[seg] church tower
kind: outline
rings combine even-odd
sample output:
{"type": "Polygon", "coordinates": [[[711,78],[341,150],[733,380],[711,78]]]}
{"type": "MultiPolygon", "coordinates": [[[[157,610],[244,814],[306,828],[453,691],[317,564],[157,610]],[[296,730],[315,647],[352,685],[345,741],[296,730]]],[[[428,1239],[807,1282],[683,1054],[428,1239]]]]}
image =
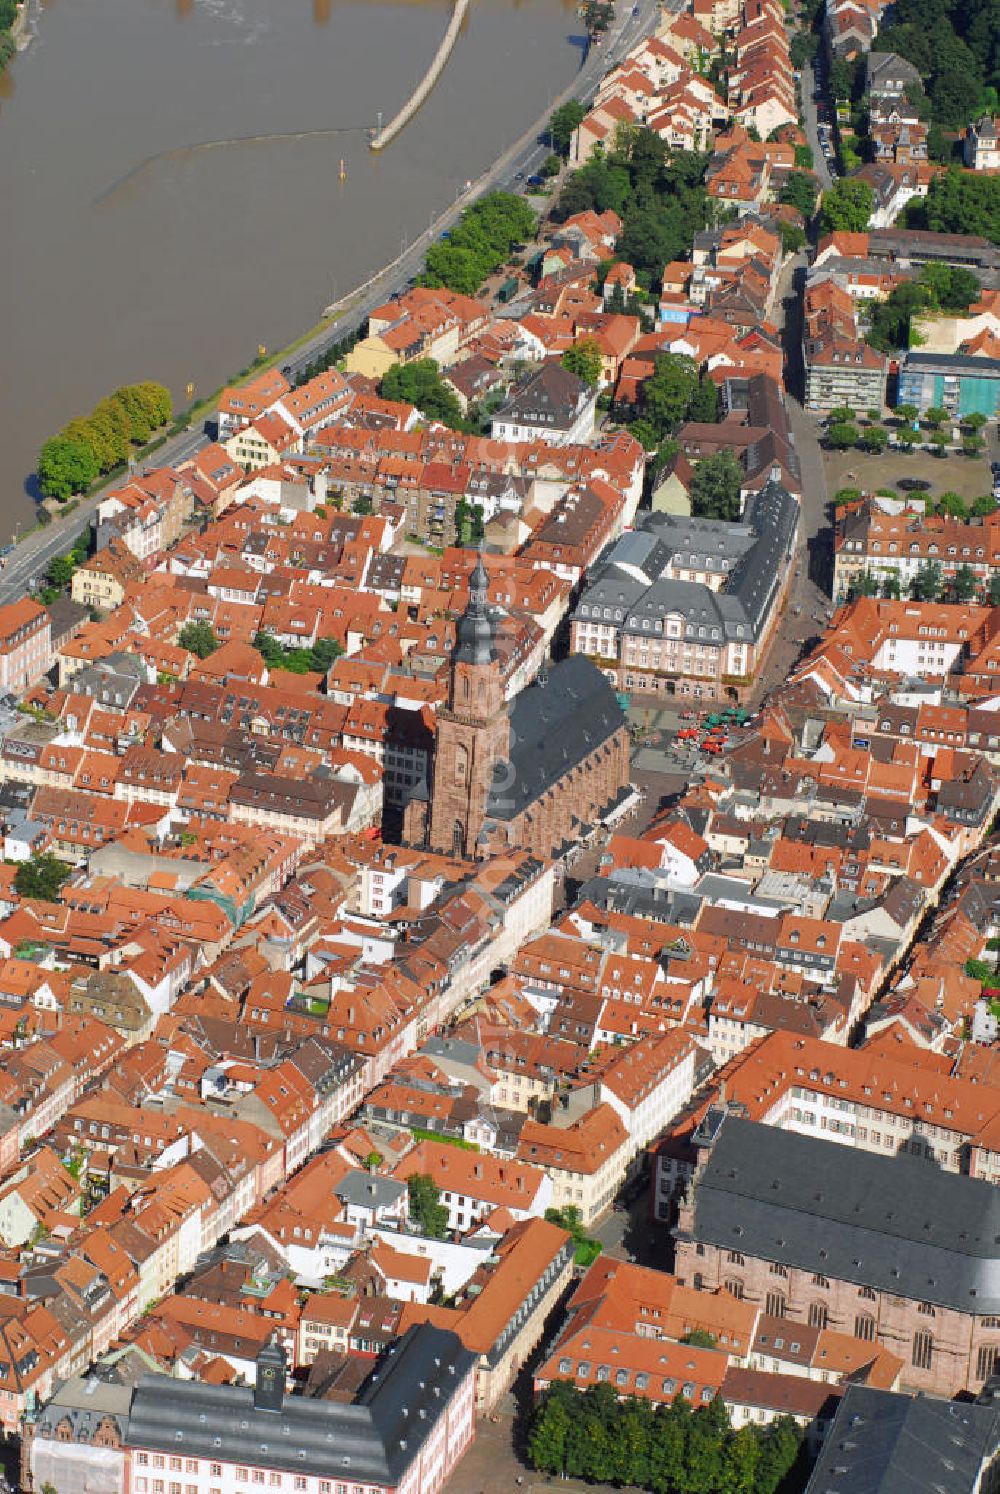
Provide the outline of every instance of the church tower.
{"type": "Polygon", "coordinates": [[[255,1410],[281,1411],[284,1399],[287,1369],[287,1356],[278,1339],[277,1334],[273,1334],[269,1342],[262,1346],[256,1357],[256,1371],[253,1399],[255,1410]]]}
{"type": "Polygon", "coordinates": [[[493,626],[488,607],[488,576],[480,555],[470,580],[470,601],[457,626],[456,646],[453,652],[447,706],[438,711],[428,843],[432,849],[442,854],[474,858],[479,834],[486,816],[487,802],[496,763],[507,758],[509,750],[509,726],[493,626]]]}

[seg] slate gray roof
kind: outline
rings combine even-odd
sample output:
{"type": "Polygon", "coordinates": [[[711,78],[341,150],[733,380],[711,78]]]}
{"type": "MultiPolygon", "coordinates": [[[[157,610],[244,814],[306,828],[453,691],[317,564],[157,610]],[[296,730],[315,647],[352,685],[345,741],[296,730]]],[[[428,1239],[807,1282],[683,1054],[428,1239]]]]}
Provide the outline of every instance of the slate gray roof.
{"type": "Polygon", "coordinates": [[[643,531],[624,536],[605,556],[603,563],[583,592],[573,618],[602,620],[603,609],[608,606],[621,632],[650,633],[642,624],[674,613],[683,616],[685,636],[712,639],[712,631],[699,635],[698,628],[715,629],[715,641],[721,646],[723,639],[760,638],[766,628],[772,604],[790,560],[799,517],[799,503],[780,482],[771,479],[747,500],[743,522],[731,523],[662,514],[646,514],[642,530],[656,536],[661,550],[648,550],[633,543],[643,531]],[[662,578],[670,561],[686,569],[724,576],[723,589],[717,592],[702,583],[662,578]],[[635,577],[634,568],[646,575],[656,562],[656,577],[646,589],[635,577]]]}
{"type": "Polygon", "coordinates": [[[502,822],[512,819],[623,727],[625,719],[613,689],[601,671],[583,656],[572,656],[556,664],[516,697],[510,709],[510,758],[497,764],[487,804],[487,815],[502,822]]]}
{"type": "Polygon", "coordinates": [[[967,1404],[849,1385],[832,1424],[806,1489],[806,1494],[977,1494],[982,1464],[991,1458],[1000,1442],[1000,1413],[991,1406],[967,1404]]]}
{"type": "Polygon", "coordinates": [[[348,1173],[333,1191],[340,1200],[349,1206],[377,1209],[389,1208],[398,1203],[400,1197],[406,1190],[406,1184],[396,1179],[357,1170],[348,1173]]]}
{"type": "Polygon", "coordinates": [[[554,359],[548,359],[516,388],[507,403],[492,417],[494,421],[549,427],[555,430],[568,429],[572,426],[588,391],[584,382],[554,359]]]}
{"type": "Polygon", "coordinates": [[[868,54],[866,62],[866,91],[875,94],[888,82],[899,80],[905,83],[921,83],[921,73],[911,62],[892,52],[873,51],[868,54]]]}
{"type": "Polygon", "coordinates": [[[114,1418],[121,1433],[127,1428],[132,1391],[130,1385],[113,1382],[92,1373],[85,1376],[77,1376],[63,1383],[39,1413],[34,1434],[41,1438],[54,1438],[59,1424],[68,1419],[76,1442],[90,1442],[106,1416],[114,1418]]]}
{"type": "Polygon", "coordinates": [[[1000,1314],[1000,1191],[987,1182],[939,1171],[933,1163],[905,1154],[891,1158],[731,1117],[724,1126],[695,1189],[694,1240],[971,1314],[1000,1314]]]}
{"type": "Polygon", "coordinates": [[[126,1443],[134,1447],[344,1480],[395,1486],[436,1424],[443,1407],[477,1359],[453,1333],[424,1324],[413,1327],[389,1348],[355,1404],[286,1396],[280,1411],[256,1410],[253,1388],[206,1384],[159,1375],[143,1376],[133,1395],[126,1443]]]}
{"type": "Polygon", "coordinates": [[[1000,359],[981,357],[961,353],[947,354],[927,352],[917,349],[908,351],[905,356],[904,372],[914,371],[947,374],[964,374],[970,377],[1000,379],[1000,359]]]}

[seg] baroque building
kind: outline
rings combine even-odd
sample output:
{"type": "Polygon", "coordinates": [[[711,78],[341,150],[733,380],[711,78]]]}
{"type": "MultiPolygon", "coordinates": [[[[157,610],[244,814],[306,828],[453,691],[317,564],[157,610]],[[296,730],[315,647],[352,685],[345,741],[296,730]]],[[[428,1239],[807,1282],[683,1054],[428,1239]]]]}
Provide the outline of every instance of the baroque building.
{"type": "Polygon", "coordinates": [[[543,671],[536,681],[506,705],[493,619],[487,604],[488,576],[480,559],[470,580],[470,601],[458,625],[446,706],[439,711],[431,786],[419,785],[404,812],[403,836],[406,843],[470,859],[522,848],[550,857],[577,838],[628,792],[629,748],[625,718],[612,688],[596,666],[582,657],[570,658],[543,671]]]}

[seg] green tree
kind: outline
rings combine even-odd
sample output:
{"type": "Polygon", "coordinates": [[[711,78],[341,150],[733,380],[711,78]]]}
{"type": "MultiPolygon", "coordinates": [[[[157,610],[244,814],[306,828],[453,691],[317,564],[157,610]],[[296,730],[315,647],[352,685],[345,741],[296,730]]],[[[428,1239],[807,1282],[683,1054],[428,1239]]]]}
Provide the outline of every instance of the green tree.
{"type": "Polygon", "coordinates": [[[791,1417],[783,1416],[769,1425],[761,1441],[761,1450],[756,1475],[755,1494],[777,1494],[798,1459],[803,1439],[802,1433],[791,1417]]]}
{"type": "Polygon", "coordinates": [[[889,437],[888,431],[882,424],[872,424],[866,428],[862,436],[862,443],[866,450],[876,454],[883,452],[887,448],[889,437]]]}
{"type": "Polygon", "coordinates": [[[39,485],[43,495],[65,501],[75,494],[85,491],[99,476],[99,468],[91,447],[85,442],[62,435],[48,439],[41,449],[37,466],[39,485]]]}
{"type": "Polygon", "coordinates": [[[855,445],[858,440],[858,428],[850,421],[837,421],[829,426],[826,433],[826,438],[830,446],[836,449],[843,450],[855,445]]]}
{"type": "Polygon", "coordinates": [[[657,357],[654,372],[642,387],[642,413],[661,437],[675,431],[685,418],[698,384],[697,368],[692,359],[684,355],[664,354],[657,357]]]}
{"type": "Polygon", "coordinates": [[[550,1474],[560,1474],[565,1471],[569,1431],[574,1418],[571,1411],[572,1399],[566,1392],[574,1389],[561,1382],[555,1382],[538,1402],[532,1417],[527,1443],[528,1458],[535,1469],[550,1474]]]}
{"type": "Polygon", "coordinates": [[[961,603],[969,602],[976,596],[978,589],[978,582],[975,574],[969,566],[963,565],[956,571],[952,585],[952,590],[957,601],[961,603]]]}
{"type": "Polygon", "coordinates": [[[982,235],[1000,244],[1000,177],[983,173],[965,172],[955,167],[932,178],[926,198],[912,199],[905,211],[905,226],[935,231],[982,235]]]}
{"type": "Polygon", "coordinates": [[[967,517],[965,503],[959,494],[949,491],[941,494],[936,506],[939,512],[948,516],[963,520],[967,517]]]}
{"type": "Polygon", "coordinates": [[[994,967],[986,961],[975,958],[968,958],[964,966],[964,974],[977,981],[982,985],[991,984],[996,978],[994,967]]]}
{"type": "Polygon", "coordinates": [[[685,1456],[685,1494],[717,1494],[722,1486],[723,1456],[730,1424],[725,1405],[719,1395],[708,1406],[698,1409],[688,1422],[685,1456]]]}
{"type": "Polygon", "coordinates": [[[853,422],[856,418],[856,413],[853,407],[847,405],[843,405],[835,408],[830,411],[827,417],[827,423],[830,424],[840,422],[853,422]]]}
{"type": "Polygon", "coordinates": [[[575,1257],[577,1265],[590,1265],[601,1250],[601,1245],[586,1233],[580,1209],[574,1205],[568,1205],[562,1208],[548,1208],[545,1212],[545,1220],[569,1232],[575,1248],[575,1257]]]}
{"type": "Polygon", "coordinates": [[[344,647],[338,640],[328,637],[321,637],[308,653],[309,672],[327,673],[335,660],[344,654],[344,647]]]}
{"type": "Polygon", "coordinates": [[[654,1416],[648,1461],[650,1486],[655,1494],[671,1494],[683,1487],[687,1426],[691,1413],[689,1403],[679,1395],[669,1406],[658,1408],[654,1416]]]}
{"type": "Polygon", "coordinates": [[[210,624],[204,620],[188,622],[180,631],[177,638],[178,645],[202,659],[209,657],[219,646],[219,640],[210,624]]]}
{"type": "Polygon", "coordinates": [[[761,1458],[761,1443],[755,1427],[745,1426],[733,1435],[726,1446],[719,1494],[756,1494],[758,1470],[761,1458]]]}
{"type": "Polygon", "coordinates": [[[852,63],[843,59],[839,59],[832,64],[830,71],[830,86],[834,96],[838,100],[850,100],[853,91],[855,80],[855,69],[852,63]]]}
{"type": "Polygon", "coordinates": [[[591,388],[597,387],[600,382],[603,369],[603,357],[599,343],[593,336],[585,336],[577,341],[563,353],[561,360],[562,366],[575,375],[591,388]]]}
{"type": "Polygon", "coordinates": [[[944,423],[948,418],[948,411],[943,407],[932,406],[927,408],[924,415],[924,420],[926,425],[931,428],[937,427],[944,423]]]}
{"type": "Polygon", "coordinates": [[[426,419],[438,422],[454,429],[461,429],[463,424],[462,410],[457,395],[441,378],[437,362],[430,357],[390,368],[383,377],[380,388],[384,399],[413,404],[426,419]]]}
{"type": "Polygon", "coordinates": [[[939,600],[943,590],[943,572],[940,563],[933,561],[921,564],[911,582],[911,597],[918,601],[931,602],[939,600]]]}
{"type": "Polygon", "coordinates": [[[61,889],[71,872],[71,868],[50,852],[44,851],[35,854],[28,860],[20,863],[15,874],[14,887],[20,897],[55,902],[61,889]]]}
{"type": "Polygon", "coordinates": [[[713,1349],[717,1347],[717,1340],[715,1335],[703,1329],[694,1329],[683,1336],[682,1342],[694,1347],[713,1349]]]}
{"type": "Polygon", "coordinates": [[[837,181],[823,196],[821,211],[821,221],[824,232],[860,232],[866,229],[874,209],[874,194],[870,185],[862,179],[848,177],[837,181]]]}
{"type": "Polygon", "coordinates": [[[905,403],[896,406],[894,410],[895,417],[904,422],[910,423],[918,418],[919,412],[916,405],[905,403]]]}
{"type": "Polygon", "coordinates": [[[879,583],[877,577],[868,572],[863,572],[852,577],[848,588],[848,600],[855,600],[860,597],[874,597],[879,595],[879,583]]]}
{"type": "Polygon", "coordinates": [[[145,381],[131,387],[136,392],[143,402],[151,429],[156,430],[169,422],[172,418],[173,410],[170,392],[164,385],[153,381],[145,381]]]}
{"type": "Polygon", "coordinates": [[[579,125],[586,116],[586,108],[582,103],[574,99],[565,103],[555,110],[550,118],[548,127],[552,148],[564,157],[568,154],[573,135],[579,125]]]}
{"type": "Polygon", "coordinates": [[[795,254],[802,249],[806,242],[806,235],[804,230],[799,224],[782,219],[777,224],[778,231],[782,246],[783,253],[787,255],[795,254]]]}
{"type": "Polygon", "coordinates": [[[694,468],[689,491],[693,514],[700,517],[729,521],[737,519],[740,513],[740,491],[743,475],[742,468],[733,453],[727,449],[701,459],[694,468]]]}
{"type": "Polygon", "coordinates": [[[789,53],[793,68],[797,70],[802,70],[816,54],[819,44],[819,38],[816,33],[807,31],[797,31],[792,35],[789,47],[789,53]]]}
{"type": "Polygon", "coordinates": [[[65,590],[70,584],[78,562],[70,555],[54,557],[50,562],[46,574],[51,586],[61,592],[65,590]]]}
{"type": "Polygon", "coordinates": [[[130,439],[133,443],[142,444],[148,440],[153,429],[146,401],[143,397],[139,385],[120,386],[112,393],[111,400],[123,410],[128,421],[130,439]]]}
{"type": "Polygon", "coordinates": [[[817,195],[817,185],[815,177],[800,171],[791,171],[779,195],[779,201],[797,208],[807,220],[811,218],[815,210],[817,195]]]}
{"type": "Polygon", "coordinates": [[[980,517],[986,517],[995,512],[997,508],[997,500],[990,494],[978,496],[972,503],[970,511],[973,516],[980,517]]]}
{"type": "Polygon", "coordinates": [[[717,423],[719,418],[719,387],[710,377],[706,375],[701,377],[689,404],[687,415],[689,420],[705,423],[717,423]]]}
{"type": "Polygon", "coordinates": [[[870,345],[886,352],[909,347],[911,342],[911,320],[931,307],[934,299],[932,289],[921,282],[907,281],[895,287],[885,302],[874,305],[870,313],[870,327],[866,338],[870,345]]]}
{"type": "Polygon", "coordinates": [[[944,312],[963,312],[981,296],[980,282],[972,272],[963,268],[935,262],[925,265],[921,271],[920,282],[929,288],[938,307],[944,312]]]}
{"type": "Polygon", "coordinates": [[[431,1238],[444,1239],[447,1233],[448,1219],[448,1209],[440,1201],[440,1190],[428,1173],[416,1173],[408,1178],[408,1203],[410,1216],[424,1235],[431,1238]]]}
{"type": "Polygon", "coordinates": [[[532,236],[535,228],[535,215],[522,196],[516,193],[494,192],[484,197],[464,211],[459,222],[444,239],[431,246],[427,251],[422,282],[432,286],[444,286],[460,293],[474,295],[485,279],[505,263],[515,243],[532,236]]]}
{"type": "Polygon", "coordinates": [[[107,443],[111,458],[105,471],[128,460],[131,447],[130,424],[128,415],[120,404],[109,398],[99,402],[94,408],[89,418],[90,427],[101,432],[103,440],[107,443]]]}

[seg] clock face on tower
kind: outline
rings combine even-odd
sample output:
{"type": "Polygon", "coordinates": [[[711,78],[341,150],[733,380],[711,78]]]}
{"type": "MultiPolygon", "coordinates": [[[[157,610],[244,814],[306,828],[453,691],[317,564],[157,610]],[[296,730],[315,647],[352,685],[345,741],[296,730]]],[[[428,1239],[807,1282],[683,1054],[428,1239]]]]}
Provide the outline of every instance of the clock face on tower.
{"type": "Polygon", "coordinates": [[[261,1377],[264,1382],[269,1384],[274,1382],[275,1376],[275,1369],[270,1366],[262,1366],[259,1371],[261,1377]]]}

